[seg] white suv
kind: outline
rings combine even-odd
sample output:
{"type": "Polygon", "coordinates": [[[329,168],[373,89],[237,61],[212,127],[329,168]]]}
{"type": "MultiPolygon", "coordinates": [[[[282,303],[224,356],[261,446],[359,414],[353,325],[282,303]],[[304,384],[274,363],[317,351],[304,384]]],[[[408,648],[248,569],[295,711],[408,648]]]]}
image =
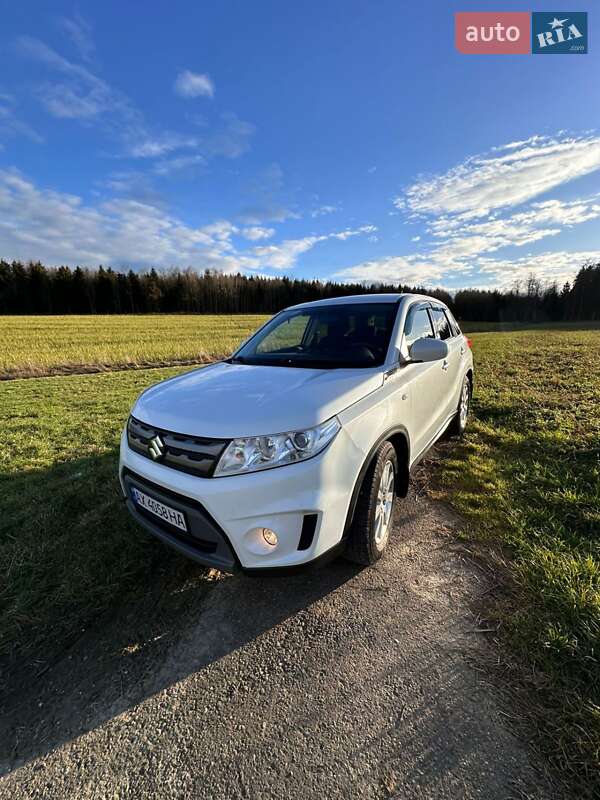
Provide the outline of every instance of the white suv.
{"type": "Polygon", "coordinates": [[[129,511],[137,521],[164,542],[201,563],[227,571],[281,569],[307,564],[345,551],[346,556],[364,565],[380,559],[388,542],[395,496],[406,496],[410,470],[450,425],[460,435],[466,426],[473,383],[473,362],[469,344],[446,305],[430,297],[407,294],[376,294],[344,297],[294,306],[277,314],[254,334],[229,359],[164,381],[143,392],[133,407],[121,440],[120,478],[129,511]]]}

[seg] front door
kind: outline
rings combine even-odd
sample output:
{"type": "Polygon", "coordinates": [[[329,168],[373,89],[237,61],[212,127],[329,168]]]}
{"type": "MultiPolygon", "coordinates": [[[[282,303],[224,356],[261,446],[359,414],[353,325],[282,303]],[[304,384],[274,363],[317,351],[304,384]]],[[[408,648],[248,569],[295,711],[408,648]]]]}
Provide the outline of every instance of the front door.
{"type": "MultiPolygon", "coordinates": [[[[408,363],[402,368],[404,383],[410,394],[411,424],[411,460],[417,457],[428,445],[439,429],[445,412],[447,375],[441,361],[424,363],[408,363]]],[[[409,309],[404,328],[404,341],[408,352],[411,346],[418,338],[435,338],[435,334],[426,304],[422,305],[416,304],[409,309]]]]}

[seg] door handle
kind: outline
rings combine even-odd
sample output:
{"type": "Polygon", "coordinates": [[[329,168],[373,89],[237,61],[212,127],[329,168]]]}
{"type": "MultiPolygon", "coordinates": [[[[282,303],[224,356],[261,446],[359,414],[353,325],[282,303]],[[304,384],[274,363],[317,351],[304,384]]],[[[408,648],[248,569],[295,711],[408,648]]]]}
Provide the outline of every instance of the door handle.
{"type": "Polygon", "coordinates": [[[461,356],[465,354],[465,350],[466,351],[464,346],[461,346],[460,351],[461,356]]]}
{"type": "Polygon", "coordinates": [[[442,369],[445,371],[447,371],[449,366],[449,364],[448,360],[444,360],[442,365],[442,369]]]}

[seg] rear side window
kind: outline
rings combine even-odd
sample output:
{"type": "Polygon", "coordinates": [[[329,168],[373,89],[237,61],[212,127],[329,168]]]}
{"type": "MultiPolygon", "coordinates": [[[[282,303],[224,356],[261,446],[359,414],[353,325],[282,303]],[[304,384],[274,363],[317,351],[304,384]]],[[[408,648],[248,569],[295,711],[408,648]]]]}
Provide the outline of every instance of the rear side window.
{"type": "Polygon", "coordinates": [[[456,320],[452,314],[448,309],[445,309],[445,314],[449,322],[453,335],[454,336],[461,335],[461,331],[459,326],[456,320]]]}
{"type": "Polygon", "coordinates": [[[442,340],[446,340],[452,338],[453,334],[450,324],[443,310],[441,309],[433,308],[430,313],[431,313],[437,335],[442,340]]]}
{"type": "Polygon", "coordinates": [[[409,346],[415,341],[420,338],[435,338],[429,315],[426,309],[413,306],[409,311],[406,319],[404,331],[407,345],[409,346]]]}

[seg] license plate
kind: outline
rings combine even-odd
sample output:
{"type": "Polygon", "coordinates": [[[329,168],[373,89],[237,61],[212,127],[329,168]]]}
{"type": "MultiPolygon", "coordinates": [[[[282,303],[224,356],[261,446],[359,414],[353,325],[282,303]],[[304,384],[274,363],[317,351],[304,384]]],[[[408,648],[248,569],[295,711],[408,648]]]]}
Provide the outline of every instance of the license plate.
{"type": "Polygon", "coordinates": [[[184,515],[180,512],[160,502],[132,486],[131,491],[133,502],[140,507],[181,530],[187,532],[187,526],[184,515]]]}

